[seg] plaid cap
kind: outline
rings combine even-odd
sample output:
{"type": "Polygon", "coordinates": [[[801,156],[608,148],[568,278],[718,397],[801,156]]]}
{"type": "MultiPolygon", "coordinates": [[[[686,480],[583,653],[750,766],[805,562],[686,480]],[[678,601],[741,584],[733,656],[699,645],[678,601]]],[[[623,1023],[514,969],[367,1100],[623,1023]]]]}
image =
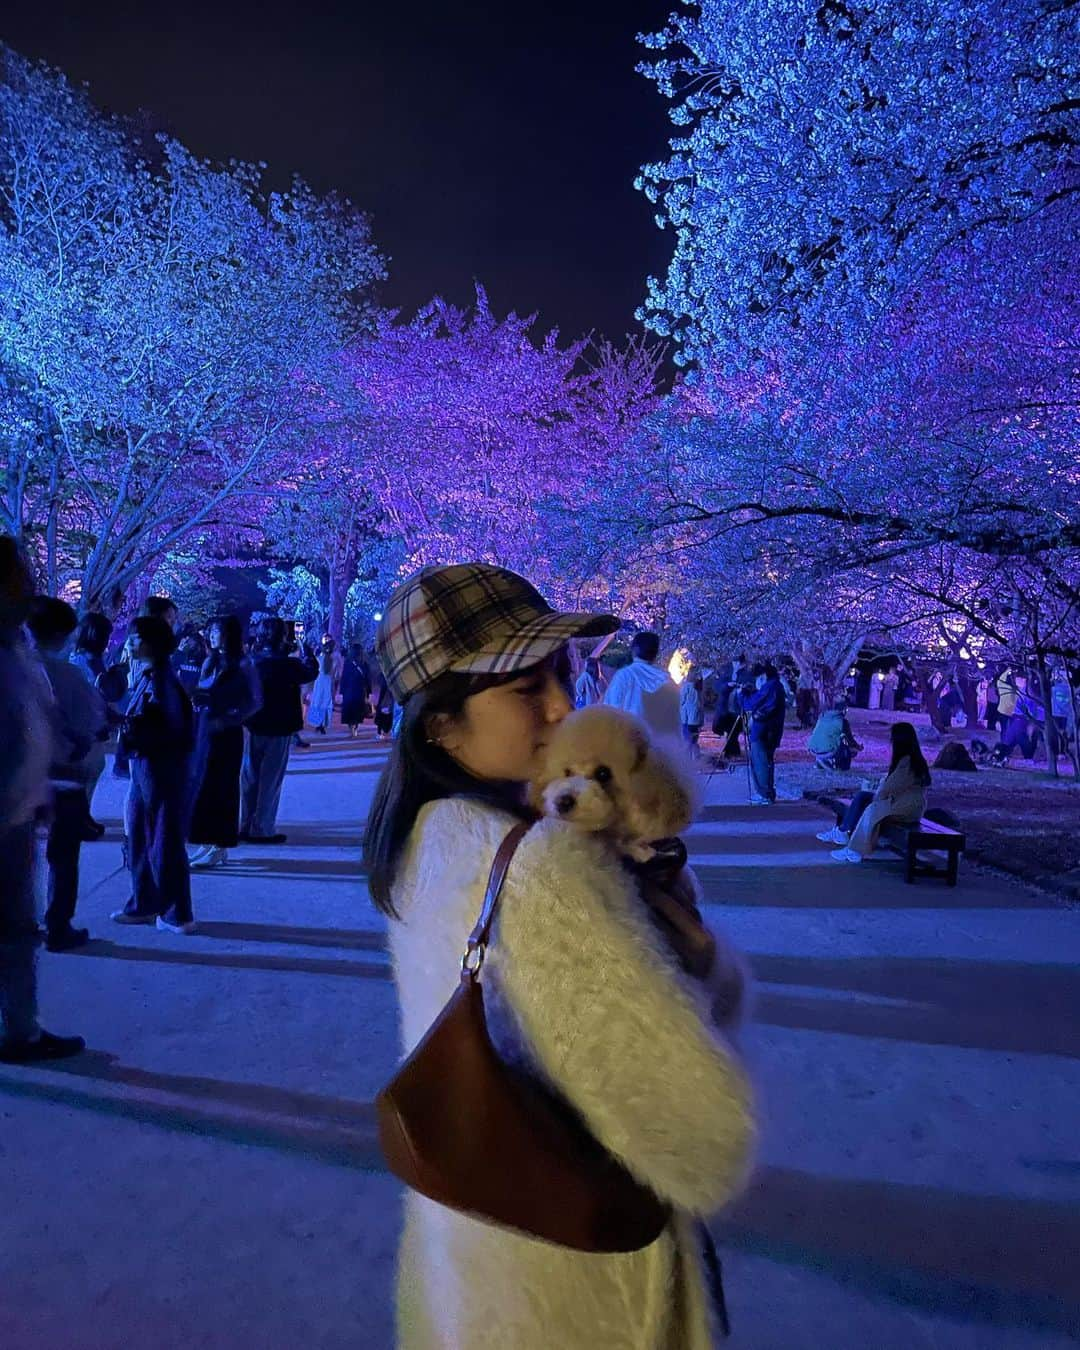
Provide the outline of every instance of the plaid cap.
{"type": "Polygon", "coordinates": [[[394,590],[377,630],[375,645],[379,663],[395,700],[400,704],[447,672],[478,674],[508,674],[531,667],[574,637],[598,637],[616,631],[621,622],[611,615],[556,612],[524,578],[504,568],[480,563],[426,567],[394,590]]]}

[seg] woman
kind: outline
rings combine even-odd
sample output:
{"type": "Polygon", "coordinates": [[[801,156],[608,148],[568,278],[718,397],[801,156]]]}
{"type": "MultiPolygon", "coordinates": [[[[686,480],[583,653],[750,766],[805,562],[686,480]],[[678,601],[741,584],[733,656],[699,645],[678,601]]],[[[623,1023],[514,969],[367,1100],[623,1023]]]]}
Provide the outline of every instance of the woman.
{"type": "Polygon", "coordinates": [[[603,701],[605,685],[602,677],[599,660],[595,658],[588,658],[575,686],[575,708],[580,709],[593,706],[603,701]]]}
{"type": "MultiPolygon", "coordinates": [[[[106,673],[105,653],[112,633],[112,624],[103,613],[92,612],[85,615],[77,630],[74,645],[69,659],[92,687],[98,690],[106,673]]],[[[105,834],[105,826],[92,817],[92,804],[96,788],[104,770],[106,759],[105,742],[97,741],[83,761],[83,773],[87,806],[86,827],[84,837],[91,840],[99,839],[105,834]]],[[[119,722],[119,714],[106,703],[111,726],[119,722]]]]}
{"type": "Polygon", "coordinates": [[[381,675],[378,690],[373,703],[373,718],[378,740],[383,741],[391,738],[395,714],[395,702],[385,675],[381,675]]]}
{"type": "Polygon", "coordinates": [[[310,698],[307,717],[308,724],[325,736],[333,713],[337,664],[334,658],[335,646],[333,639],[325,638],[322,644],[318,659],[319,673],[314,682],[310,698]]]}
{"type": "MultiPolygon", "coordinates": [[[[674,1217],[654,1244],[628,1254],[587,1256],[443,1207],[409,1191],[398,1269],[398,1344],[404,1350],[468,1347],[472,1350],[586,1350],[615,1345],[645,1350],[704,1350],[712,1344],[711,1314],[691,1215],[710,1213],[731,1198],[746,1177],[753,1133],[749,1084],[729,1041],[712,1031],[702,991],[678,970],[643,913],[628,872],[614,865],[603,843],[560,820],[542,819],[526,835],[511,864],[484,976],[490,1031],[503,1057],[543,1077],[577,1109],[596,1138],[674,1207],[674,1217]]],[[[378,787],[364,844],[372,896],[392,922],[391,943],[407,1053],[423,1036],[456,986],[465,941],[479,913],[493,854],[511,827],[525,817],[524,789],[555,726],[569,711],[565,643],[574,636],[599,636],[616,626],[614,618],[554,613],[524,579],[497,567],[474,565],[426,569],[393,595],[376,640],[380,664],[403,713],[401,730],[378,787]]]]}
{"type": "Polygon", "coordinates": [[[889,773],[876,792],[860,791],[852,801],[839,825],[816,836],[820,841],[842,845],[829,855],[836,861],[858,863],[873,852],[881,824],[888,819],[907,823],[918,822],[926,808],[926,794],[931,782],[931,774],[918,742],[915,726],[905,721],[893,724],[890,733],[892,752],[889,773]]]}
{"type": "Polygon", "coordinates": [[[898,686],[900,682],[896,667],[890,667],[884,676],[881,705],[882,709],[890,712],[895,710],[896,706],[898,686]]]}
{"type": "Polygon", "coordinates": [[[161,930],[185,935],[195,931],[191,905],[189,867],[184,842],[193,733],[191,704],[169,663],[176,639],[167,622],[158,616],[140,616],[131,621],[128,640],[129,659],[135,677],[119,740],[130,759],[131,786],[126,815],[129,839],[128,856],[133,894],[124,908],[110,915],[119,924],[155,924],[161,930]]]}
{"type": "Polygon", "coordinates": [[[363,646],[359,643],[353,643],[343,666],[340,685],[341,693],[341,722],[348,727],[350,737],[355,738],[359,728],[367,716],[370,693],[370,672],[364,657],[363,646]]]}
{"type": "Polygon", "coordinates": [[[240,808],[240,777],[244,746],[243,724],[262,704],[254,668],[245,657],[242,627],[235,614],[213,619],[208,631],[210,652],[203,663],[193,695],[196,712],[196,731],[191,783],[192,811],[189,832],[189,862],[192,867],[210,867],[227,862],[227,850],[237,846],[240,808]]]}
{"type": "Polygon", "coordinates": [[[683,738],[693,758],[700,757],[699,739],[704,721],[703,680],[701,676],[688,675],[680,689],[680,721],[683,738]]]}

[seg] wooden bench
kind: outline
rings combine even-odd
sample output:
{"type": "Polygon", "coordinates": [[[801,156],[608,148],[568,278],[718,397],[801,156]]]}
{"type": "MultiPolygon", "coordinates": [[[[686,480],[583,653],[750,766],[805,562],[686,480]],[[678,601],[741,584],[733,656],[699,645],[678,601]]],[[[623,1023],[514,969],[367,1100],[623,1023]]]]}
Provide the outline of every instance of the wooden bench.
{"type": "MultiPolygon", "coordinates": [[[[959,858],[966,848],[965,834],[923,817],[918,823],[904,823],[897,821],[885,821],[880,828],[878,840],[905,858],[905,881],[912,884],[917,876],[942,877],[951,887],[957,884],[959,858]],[[919,861],[919,852],[945,853],[947,865],[943,868],[919,861]]],[[[824,793],[818,795],[816,799],[836,812],[838,824],[850,805],[851,799],[824,793]]]]}

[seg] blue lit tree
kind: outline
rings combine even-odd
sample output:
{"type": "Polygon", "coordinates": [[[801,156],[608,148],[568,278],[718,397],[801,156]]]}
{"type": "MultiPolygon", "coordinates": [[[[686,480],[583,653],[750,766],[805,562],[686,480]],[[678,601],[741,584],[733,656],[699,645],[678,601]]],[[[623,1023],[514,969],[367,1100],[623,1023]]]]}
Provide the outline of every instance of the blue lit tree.
{"type": "Polygon", "coordinates": [[[826,323],[850,341],[871,328],[896,297],[922,283],[940,255],[958,242],[1022,220],[1077,191],[1077,51],[1074,5],[1013,0],[890,0],[874,5],[843,0],[704,0],[693,14],[674,15],[662,32],[642,39],[659,57],[642,68],[671,102],[671,118],[683,133],[672,141],[669,159],[643,167],[639,184],[658,208],[658,222],[674,231],[674,254],[666,279],[652,279],[643,316],[658,332],[678,336],[682,361],[727,361],[742,370],[748,358],[785,346],[794,330],[826,323]]]}
{"type": "Polygon", "coordinates": [[[227,502],[257,488],[270,457],[304,441],[296,435],[317,388],[318,371],[371,316],[364,298],[382,271],[363,217],[344,202],[318,199],[299,181],[287,194],[261,194],[258,169],[237,163],[219,169],[196,160],[178,143],[160,136],[146,144],[95,108],[59,74],[4,51],[0,104],[0,362],[5,393],[0,412],[11,424],[4,525],[28,536],[54,590],[65,587],[86,605],[101,604],[152,568],[154,561],[193,532],[221,523],[227,502]]]}

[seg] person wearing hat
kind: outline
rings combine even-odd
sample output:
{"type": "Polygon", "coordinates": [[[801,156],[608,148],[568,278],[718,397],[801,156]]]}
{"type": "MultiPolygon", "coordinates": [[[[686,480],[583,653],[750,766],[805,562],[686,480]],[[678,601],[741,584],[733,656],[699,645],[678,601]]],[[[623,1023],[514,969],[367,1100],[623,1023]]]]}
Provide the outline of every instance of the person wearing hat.
{"type": "Polygon", "coordinates": [[[626,1344],[646,1350],[707,1350],[716,1332],[694,1217],[714,1212],[739,1190],[749,1170],[754,1134],[752,1094],[728,1027],[716,1029],[704,993],[679,969],[640,905],[632,879],[599,840],[558,819],[533,820],[523,791],[556,725],[570,712],[568,641],[603,636],[619,627],[614,617],[554,611],[526,580],[503,568],[478,564],[426,568],[395,590],[378,628],[376,651],[390,690],[402,709],[401,726],[378,785],[365,836],[364,858],[373,900],[391,918],[390,937],[406,1055],[419,1043],[457,984],[464,945],[479,913],[493,857],[507,832],[522,819],[534,821],[512,860],[483,974],[490,1032],[503,1057],[532,1071],[569,1101],[597,1139],[674,1209],[658,1240],[632,1253],[587,1256],[483,1221],[408,1192],[398,1266],[398,1344],[405,1350],[452,1346],[577,1350],[626,1344]]]}

